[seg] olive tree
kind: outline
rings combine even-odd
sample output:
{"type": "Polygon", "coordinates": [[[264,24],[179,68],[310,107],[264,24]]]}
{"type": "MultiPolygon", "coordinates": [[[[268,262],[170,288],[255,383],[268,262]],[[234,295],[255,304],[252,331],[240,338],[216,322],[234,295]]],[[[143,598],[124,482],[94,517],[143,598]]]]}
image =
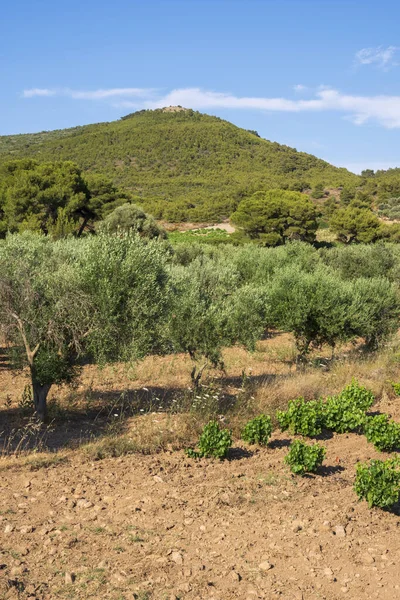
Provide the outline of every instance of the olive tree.
{"type": "Polygon", "coordinates": [[[147,214],[138,206],[134,204],[125,203],[112,211],[101,224],[100,229],[112,233],[134,231],[143,237],[151,238],[159,238],[164,239],[167,237],[166,232],[162,227],[160,227],[152,216],[147,214]]]}
{"type": "Polygon", "coordinates": [[[293,333],[298,351],[298,361],[303,362],[312,346],[320,346],[327,343],[334,350],[336,343],[355,337],[349,322],[350,308],[352,303],[351,284],[342,281],[325,269],[319,268],[312,273],[302,271],[295,267],[287,267],[272,282],[270,293],[270,301],[275,326],[279,329],[293,333]]]}
{"type": "Polygon", "coordinates": [[[174,352],[187,352],[194,362],[204,357],[205,362],[198,370],[195,365],[192,371],[193,385],[198,385],[203,370],[209,362],[214,366],[224,367],[221,352],[224,347],[240,344],[250,349],[254,348],[255,343],[262,335],[268,323],[268,305],[266,292],[261,286],[249,285],[240,286],[239,272],[231,261],[221,255],[219,262],[201,254],[187,267],[176,265],[172,266],[171,280],[175,290],[168,329],[166,334],[174,352]]]}
{"type": "Polygon", "coordinates": [[[43,236],[29,233],[22,235],[10,235],[0,243],[0,324],[1,330],[12,351],[13,357],[30,369],[35,409],[39,419],[45,420],[47,395],[52,385],[69,382],[77,375],[84,361],[100,362],[137,359],[158,348],[162,324],[168,311],[169,289],[165,249],[156,242],[144,242],[137,236],[117,236],[99,235],[79,240],[71,239],[54,242],[43,236]]]}

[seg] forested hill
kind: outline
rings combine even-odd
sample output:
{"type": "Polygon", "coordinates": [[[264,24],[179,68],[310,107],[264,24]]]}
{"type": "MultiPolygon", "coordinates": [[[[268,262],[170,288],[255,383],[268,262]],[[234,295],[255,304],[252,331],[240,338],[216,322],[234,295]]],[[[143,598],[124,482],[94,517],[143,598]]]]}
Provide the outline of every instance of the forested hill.
{"type": "Polygon", "coordinates": [[[262,139],[254,132],[247,131],[219,118],[188,110],[159,109],[136,112],[117,121],[48,132],[0,137],[0,162],[22,157],[31,156],[40,161],[60,159],[75,161],[82,169],[107,174],[119,185],[126,188],[139,197],[142,204],[156,216],[173,221],[192,219],[211,219],[229,215],[243,196],[254,191],[279,187],[302,190],[320,183],[327,187],[349,186],[356,185],[360,178],[344,169],[337,168],[322,160],[284,145],[262,139]]]}

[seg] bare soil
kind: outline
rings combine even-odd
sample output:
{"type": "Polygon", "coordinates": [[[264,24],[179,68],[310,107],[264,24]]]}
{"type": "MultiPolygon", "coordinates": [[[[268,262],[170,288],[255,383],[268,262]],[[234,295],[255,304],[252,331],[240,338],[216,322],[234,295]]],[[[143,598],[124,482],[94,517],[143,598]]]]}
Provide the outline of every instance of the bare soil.
{"type": "MultiPolygon", "coordinates": [[[[150,455],[136,454],[92,462],[76,443],[61,452],[0,458],[0,598],[48,600],[58,599],[227,600],[233,599],[336,600],[341,598],[394,600],[400,597],[399,563],[400,559],[399,511],[370,510],[365,502],[358,502],[353,489],[356,461],[385,456],[375,451],[362,435],[335,435],[320,440],[327,448],[326,459],[318,474],[302,478],[292,475],[283,461],[291,439],[287,434],[274,433],[268,448],[255,448],[236,440],[227,461],[188,459],[182,449],[150,455]]],[[[257,376],[266,380],[256,396],[260,407],[275,401],[279,388],[283,397],[295,391],[302,393],[308,384],[315,394],[338,387],[353,372],[348,365],[330,374],[310,372],[290,380],[292,366],[281,361],[286,345],[278,349],[276,340],[269,340],[260,356],[251,363],[257,376]]],[[[153,360],[136,371],[135,385],[149,385],[151,372],[155,389],[187,387],[189,366],[182,357],[175,368],[153,360]]],[[[400,401],[377,386],[389,376],[382,362],[361,366],[358,375],[380,394],[375,410],[387,412],[400,421],[400,401]]],[[[154,412],[127,418],[125,436],[151,425],[160,431],[170,428],[183,416],[154,412]]],[[[92,394],[118,390],[127,386],[118,370],[104,372],[101,385],[93,382],[94,373],[90,368],[84,373],[81,386],[91,386],[92,394]]],[[[0,423],[14,409],[17,396],[27,381],[22,374],[14,376],[4,365],[0,377],[12,399],[10,408],[0,411],[0,423]]],[[[238,382],[243,356],[231,355],[228,362],[231,390],[238,382]]]]}

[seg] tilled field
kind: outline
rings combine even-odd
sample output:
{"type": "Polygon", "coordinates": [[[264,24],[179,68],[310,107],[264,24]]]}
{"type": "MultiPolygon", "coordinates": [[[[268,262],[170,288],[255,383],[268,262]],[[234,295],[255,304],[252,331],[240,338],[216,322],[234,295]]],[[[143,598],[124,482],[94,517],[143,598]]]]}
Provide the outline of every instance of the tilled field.
{"type": "Polygon", "coordinates": [[[302,478],[291,475],[283,461],[290,439],[283,434],[273,436],[270,448],[257,450],[236,446],[227,461],[190,460],[181,452],[144,456],[135,455],[89,463],[78,450],[66,454],[66,462],[35,471],[10,459],[1,461],[0,502],[0,598],[41,599],[71,598],[154,599],[264,599],[307,600],[313,598],[332,600],[339,598],[392,600],[400,597],[399,561],[400,555],[399,517],[393,513],[369,509],[365,502],[359,503],[352,488],[356,461],[379,456],[361,435],[336,435],[322,442],[327,446],[327,456],[319,475],[302,478]]]}

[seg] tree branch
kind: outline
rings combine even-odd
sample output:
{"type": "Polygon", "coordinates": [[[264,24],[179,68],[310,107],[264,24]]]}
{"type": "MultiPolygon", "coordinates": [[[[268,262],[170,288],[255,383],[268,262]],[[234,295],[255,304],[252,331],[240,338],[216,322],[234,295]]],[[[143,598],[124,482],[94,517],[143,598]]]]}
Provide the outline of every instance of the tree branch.
{"type": "Polygon", "coordinates": [[[33,350],[31,350],[30,346],[27,339],[23,323],[19,316],[15,313],[11,313],[11,316],[16,320],[18,329],[19,329],[24,344],[27,357],[30,368],[33,366],[33,361],[40,347],[40,343],[37,344],[33,350]]]}

